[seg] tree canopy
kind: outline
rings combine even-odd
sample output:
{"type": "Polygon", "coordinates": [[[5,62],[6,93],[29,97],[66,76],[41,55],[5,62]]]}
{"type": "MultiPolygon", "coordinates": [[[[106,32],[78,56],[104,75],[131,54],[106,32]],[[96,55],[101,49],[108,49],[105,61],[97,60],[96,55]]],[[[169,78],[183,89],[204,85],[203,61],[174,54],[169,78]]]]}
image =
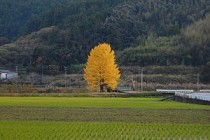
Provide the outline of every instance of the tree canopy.
{"type": "Polygon", "coordinates": [[[100,44],[93,49],[91,51],[87,61],[86,66],[84,70],[84,78],[87,82],[88,83],[88,87],[92,89],[96,89],[99,88],[101,92],[102,91],[104,90],[104,87],[110,88],[110,89],[114,90],[116,87],[118,83],[118,79],[120,78],[120,72],[115,61],[115,55],[113,50],[111,50],[111,48],[109,44],[103,43],[104,44],[100,44]]]}

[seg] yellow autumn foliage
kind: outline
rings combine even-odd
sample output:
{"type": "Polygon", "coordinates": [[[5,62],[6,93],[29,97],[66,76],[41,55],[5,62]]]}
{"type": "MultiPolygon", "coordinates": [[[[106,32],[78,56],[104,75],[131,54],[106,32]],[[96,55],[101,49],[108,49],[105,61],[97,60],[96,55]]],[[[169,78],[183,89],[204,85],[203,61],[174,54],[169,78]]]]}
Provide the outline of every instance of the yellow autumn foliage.
{"type": "Polygon", "coordinates": [[[100,89],[100,92],[105,86],[108,88],[110,88],[114,90],[118,84],[118,81],[120,77],[120,72],[116,63],[115,62],[115,54],[110,45],[106,43],[102,43],[104,44],[100,44],[91,50],[90,54],[87,61],[86,66],[84,70],[84,78],[87,82],[89,88],[92,89],[100,89]]]}

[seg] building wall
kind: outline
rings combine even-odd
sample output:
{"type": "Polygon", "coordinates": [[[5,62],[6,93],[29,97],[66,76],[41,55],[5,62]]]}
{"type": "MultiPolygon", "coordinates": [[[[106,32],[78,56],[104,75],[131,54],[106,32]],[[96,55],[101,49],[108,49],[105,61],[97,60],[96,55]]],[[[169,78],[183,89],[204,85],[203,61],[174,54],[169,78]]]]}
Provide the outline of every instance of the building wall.
{"type": "Polygon", "coordinates": [[[175,96],[175,101],[189,103],[196,104],[209,105],[210,105],[210,101],[206,101],[197,99],[192,99],[179,96],[175,96]]]}
{"type": "Polygon", "coordinates": [[[10,79],[18,77],[18,74],[17,73],[9,72],[11,73],[6,73],[2,72],[1,74],[0,72],[0,79],[6,79],[4,78],[10,79]]]}
{"type": "Polygon", "coordinates": [[[0,78],[2,79],[7,78],[7,73],[1,73],[1,77],[0,78]]]}

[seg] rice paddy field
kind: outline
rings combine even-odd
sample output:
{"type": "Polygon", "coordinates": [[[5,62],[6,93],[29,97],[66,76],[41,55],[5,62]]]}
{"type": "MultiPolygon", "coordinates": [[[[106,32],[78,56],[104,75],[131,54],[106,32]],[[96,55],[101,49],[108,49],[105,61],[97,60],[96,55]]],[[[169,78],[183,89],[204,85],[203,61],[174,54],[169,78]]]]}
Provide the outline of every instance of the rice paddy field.
{"type": "Polygon", "coordinates": [[[164,140],[210,140],[210,106],[181,103],[172,101],[162,101],[161,98],[86,98],[76,97],[72,98],[66,97],[0,97],[0,140],[72,140],[111,140],[109,139],[118,140],[164,140]]]}

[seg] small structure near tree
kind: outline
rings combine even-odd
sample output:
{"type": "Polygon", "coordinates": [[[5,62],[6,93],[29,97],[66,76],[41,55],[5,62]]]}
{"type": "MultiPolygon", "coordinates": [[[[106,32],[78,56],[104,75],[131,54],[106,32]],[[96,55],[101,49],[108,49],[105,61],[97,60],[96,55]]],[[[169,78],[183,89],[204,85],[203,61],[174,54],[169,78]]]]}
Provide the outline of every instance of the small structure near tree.
{"type": "Polygon", "coordinates": [[[0,83],[11,83],[11,80],[18,77],[18,74],[14,72],[12,72],[8,70],[1,70],[0,68],[0,83]]]}

